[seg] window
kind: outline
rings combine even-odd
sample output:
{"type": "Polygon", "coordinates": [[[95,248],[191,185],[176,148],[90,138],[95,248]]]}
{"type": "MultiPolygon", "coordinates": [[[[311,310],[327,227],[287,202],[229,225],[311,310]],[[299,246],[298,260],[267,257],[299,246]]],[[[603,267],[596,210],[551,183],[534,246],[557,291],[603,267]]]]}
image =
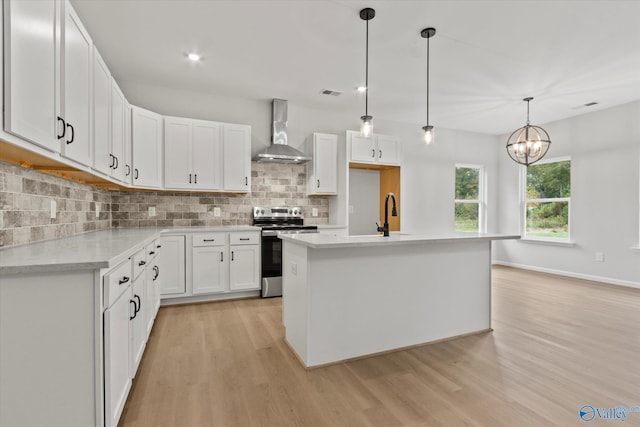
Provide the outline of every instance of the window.
{"type": "Polygon", "coordinates": [[[569,222],[571,183],[571,162],[569,158],[562,158],[558,159],[552,159],[540,162],[523,169],[525,177],[522,182],[526,183],[524,190],[524,222],[525,226],[524,237],[541,240],[569,241],[570,226],[569,222]]]}
{"type": "Polygon", "coordinates": [[[475,165],[456,165],[455,192],[455,214],[454,231],[481,232],[486,231],[485,221],[484,178],[484,167],[475,165]]]}

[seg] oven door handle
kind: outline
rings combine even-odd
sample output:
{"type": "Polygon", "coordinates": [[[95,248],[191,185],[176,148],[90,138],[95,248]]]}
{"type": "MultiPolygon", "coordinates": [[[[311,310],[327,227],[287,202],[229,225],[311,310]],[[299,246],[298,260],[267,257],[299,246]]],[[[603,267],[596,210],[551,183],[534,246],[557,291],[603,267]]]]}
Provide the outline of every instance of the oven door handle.
{"type": "Polygon", "coordinates": [[[262,231],[262,236],[265,237],[275,237],[278,235],[278,231],[274,230],[266,230],[262,231]]]}

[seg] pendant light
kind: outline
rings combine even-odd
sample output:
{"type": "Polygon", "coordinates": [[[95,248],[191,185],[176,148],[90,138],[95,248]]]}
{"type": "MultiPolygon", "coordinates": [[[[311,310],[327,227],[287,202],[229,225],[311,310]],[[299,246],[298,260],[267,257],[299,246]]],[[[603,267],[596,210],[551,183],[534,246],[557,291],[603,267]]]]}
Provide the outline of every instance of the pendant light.
{"type": "Polygon", "coordinates": [[[365,8],[360,11],[360,18],[366,21],[366,57],[365,80],[365,115],[361,117],[361,127],[360,131],[363,136],[370,136],[373,130],[372,117],[368,113],[368,94],[369,90],[368,79],[368,50],[369,28],[369,21],[375,17],[375,10],[371,8],[365,8]]]}
{"type": "Polygon", "coordinates": [[[548,133],[541,127],[530,125],[529,116],[529,104],[533,97],[528,97],[523,99],[527,104],[527,120],[525,126],[514,131],[509,138],[506,147],[508,153],[513,160],[518,163],[523,165],[528,166],[538,161],[544,157],[548,150],[551,143],[548,133]]]}
{"type": "Polygon", "coordinates": [[[429,52],[429,42],[430,38],[434,36],[436,32],[436,28],[429,27],[421,30],[421,37],[427,39],[427,55],[426,53],[427,61],[427,96],[426,101],[427,109],[427,113],[426,117],[427,121],[427,125],[422,127],[423,133],[423,140],[427,145],[431,144],[434,140],[434,127],[429,124],[429,61],[430,57],[429,52]]]}

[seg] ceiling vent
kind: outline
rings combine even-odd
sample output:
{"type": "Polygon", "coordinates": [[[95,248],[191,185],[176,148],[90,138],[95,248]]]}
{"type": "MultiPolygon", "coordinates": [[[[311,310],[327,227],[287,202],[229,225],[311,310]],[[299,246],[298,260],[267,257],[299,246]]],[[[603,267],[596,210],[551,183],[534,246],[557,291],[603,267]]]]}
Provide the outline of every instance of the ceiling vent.
{"type": "Polygon", "coordinates": [[[342,95],[343,92],[334,90],[327,89],[323,89],[319,92],[324,95],[334,96],[338,96],[342,95]]]}

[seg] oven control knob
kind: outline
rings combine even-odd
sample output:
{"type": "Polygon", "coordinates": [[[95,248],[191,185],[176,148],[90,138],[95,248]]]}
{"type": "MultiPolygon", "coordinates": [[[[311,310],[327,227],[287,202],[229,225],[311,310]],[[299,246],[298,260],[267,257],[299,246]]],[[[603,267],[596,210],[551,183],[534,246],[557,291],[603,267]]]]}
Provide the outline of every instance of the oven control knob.
{"type": "Polygon", "coordinates": [[[297,209],[294,209],[293,212],[294,215],[298,215],[298,213],[299,213],[297,209]]]}
{"type": "Polygon", "coordinates": [[[290,208],[288,211],[289,214],[292,214],[292,210],[290,208]]]}
{"type": "Polygon", "coordinates": [[[265,214],[265,210],[263,209],[259,212],[264,215],[265,214]]]}

